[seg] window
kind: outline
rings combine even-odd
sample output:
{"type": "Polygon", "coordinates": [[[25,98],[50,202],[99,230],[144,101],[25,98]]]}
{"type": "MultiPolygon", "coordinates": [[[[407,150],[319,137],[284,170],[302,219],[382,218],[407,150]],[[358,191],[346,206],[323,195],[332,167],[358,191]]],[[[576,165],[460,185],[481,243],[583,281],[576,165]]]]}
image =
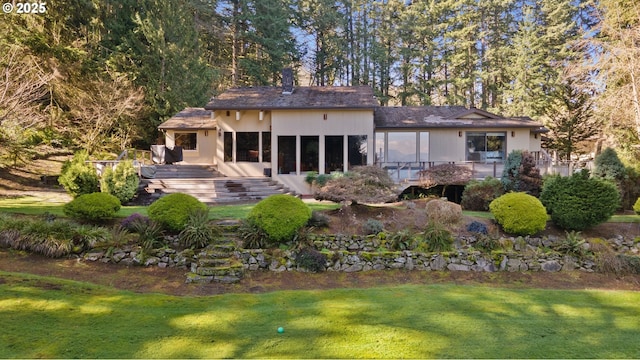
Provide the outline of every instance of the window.
{"type": "Polygon", "coordinates": [[[415,162],[417,158],[417,143],[416,139],[417,137],[415,132],[388,132],[388,162],[415,162]]]}
{"type": "Polygon", "coordinates": [[[335,171],[344,171],[344,148],[343,150],[344,136],[325,136],[325,172],[328,173],[335,171]]]}
{"type": "Polygon", "coordinates": [[[224,162],[232,162],[233,160],[233,133],[231,132],[224,132],[224,162]]]}
{"type": "Polygon", "coordinates": [[[296,158],[296,136],[278,136],[278,174],[295,174],[297,165],[296,158]]]}
{"type": "Polygon", "coordinates": [[[348,164],[350,169],[354,166],[361,166],[367,164],[367,135],[360,135],[356,136],[350,135],[348,138],[348,164]]]}
{"type": "Polygon", "coordinates": [[[197,150],[197,133],[175,133],[175,146],[180,146],[184,150],[197,150]]]}
{"type": "Polygon", "coordinates": [[[490,162],[503,161],[505,158],[506,132],[468,132],[467,135],[466,147],[467,161],[473,161],[490,162]]]}
{"type": "Polygon", "coordinates": [[[429,160],[429,132],[420,132],[419,135],[419,161],[424,162],[430,161],[429,160]]]}
{"type": "Polygon", "coordinates": [[[259,132],[236,132],[236,162],[258,162],[259,156],[259,151],[258,140],[259,132]]]}
{"type": "Polygon", "coordinates": [[[375,135],[375,162],[379,164],[384,162],[385,160],[385,133],[383,132],[376,132],[375,135]]]}
{"type": "Polygon", "coordinates": [[[271,162],[271,132],[262,132],[262,161],[265,162],[271,162]]]}
{"type": "Polygon", "coordinates": [[[301,171],[319,171],[319,136],[301,136],[301,147],[300,151],[301,167],[301,171]]]}

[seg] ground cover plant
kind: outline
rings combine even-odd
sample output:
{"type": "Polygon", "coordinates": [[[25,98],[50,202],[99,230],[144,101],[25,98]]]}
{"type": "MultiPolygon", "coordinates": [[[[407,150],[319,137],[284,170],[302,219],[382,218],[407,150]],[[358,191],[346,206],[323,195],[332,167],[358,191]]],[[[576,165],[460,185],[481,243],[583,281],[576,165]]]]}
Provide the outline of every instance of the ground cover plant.
{"type": "Polygon", "coordinates": [[[637,335],[640,330],[637,315],[640,311],[640,293],[627,291],[584,290],[576,291],[505,289],[477,286],[433,285],[409,285],[363,289],[343,289],[320,291],[280,291],[262,294],[231,294],[208,297],[179,297],[157,294],[137,294],[79,282],[2,272],[0,286],[0,320],[4,324],[0,336],[0,358],[335,358],[629,358],[638,355],[637,335]],[[277,327],[283,327],[284,333],[277,333],[277,327]]]}

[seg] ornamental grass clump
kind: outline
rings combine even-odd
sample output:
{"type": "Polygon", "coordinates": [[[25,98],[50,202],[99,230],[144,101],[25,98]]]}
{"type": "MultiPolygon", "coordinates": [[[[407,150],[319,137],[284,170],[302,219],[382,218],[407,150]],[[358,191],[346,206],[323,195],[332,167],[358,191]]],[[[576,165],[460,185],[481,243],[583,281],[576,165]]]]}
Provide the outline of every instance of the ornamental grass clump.
{"type": "Polygon", "coordinates": [[[219,228],[212,226],[209,222],[209,208],[205,210],[199,209],[190,213],[185,228],[180,232],[179,237],[180,241],[185,248],[203,248],[213,242],[220,234],[219,228]]]}
{"type": "Polygon", "coordinates": [[[180,193],[174,193],[163,197],[157,200],[150,205],[148,209],[148,215],[150,219],[160,224],[169,231],[178,233],[184,229],[187,223],[190,213],[199,209],[203,211],[207,210],[207,206],[191,195],[180,193]]]}
{"type": "Polygon", "coordinates": [[[303,227],[307,223],[311,216],[311,209],[300,199],[291,195],[281,194],[270,196],[256,204],[247,216],[247,220],[265,232],[268,237],[269,242],[276,243],[284,243],[292,240],[299,229],[303,227]]]}
{"type": "Polygon", "coordinates": [[[547,216],[546,209],[538,199],[533,196],[520,192],[512,192],[501,196],[490,203],[490,210],[496,220],[502,227],[504,231],[510,234],[526,236],[527,235],[533,235],[545,229],[547,220],[547,216]]]}

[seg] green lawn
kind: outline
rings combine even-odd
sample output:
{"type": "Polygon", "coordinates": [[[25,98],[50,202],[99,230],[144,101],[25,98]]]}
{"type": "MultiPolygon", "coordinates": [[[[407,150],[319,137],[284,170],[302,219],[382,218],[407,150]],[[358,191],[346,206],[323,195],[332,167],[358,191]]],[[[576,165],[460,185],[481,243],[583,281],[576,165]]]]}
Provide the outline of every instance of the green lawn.
{"type": "Polygon", "coordinates": [[[640,352],[640,292],[590,290],[584,291],[521,290],[471,286],[439,285],[420,286],[412,285],[366,289],[347,289],[320,291],[287,291],[264,294],[234,294],[206,297],[177,297],[155,294],[135,294],[77,282],[0,272],[0,358],[337,358],[636,358],[640,352]],[[281,325],[285,330],[282,335],[275,330],[281,325]]]}
{"type": "MultiPolygon", "coordinates": [[[[44,199],[34,196],[24,196],[17,198],[0,198],[0,212],[4,212],[33,215],[39,215],[48,213],[60,216],[64,216],[62,208],[65,203],[49,201],[43,201],[44,199]]],[[[226,205],[216,205],[210,207],[210,218],[215,220],[220,219],[244,219],[255,204],[228,204],[226,205]]],[[[126,217],[137,212],[146,215],[147,211],[147,207],[143,206],[123,206],[117,215],[119,217],[126,217]]],[[[309,205],[312,210],[323,210],[340,208],[340,204],[322,202],[324,203],[310,203],[309,205]]]]}

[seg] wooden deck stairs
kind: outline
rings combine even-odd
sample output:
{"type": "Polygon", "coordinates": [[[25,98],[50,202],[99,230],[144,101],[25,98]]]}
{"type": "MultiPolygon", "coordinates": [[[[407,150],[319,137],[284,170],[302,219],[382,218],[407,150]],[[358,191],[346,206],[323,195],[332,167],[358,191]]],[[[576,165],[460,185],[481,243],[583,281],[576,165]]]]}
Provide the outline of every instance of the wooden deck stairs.
{"type": "Polygon", "coordinates": [[[164,194],[177,193],[183,193],[191,195],[203,202],[209,204],[229,203],[238,202],[260,200],[274,194],[294,194],[288,188],[268,177],[227,177],[217,171],[214,166],[204,165],[156,165],[154,178],[141,180],[141,185],[146,193],[151,194],[151,198],[158,198],[164,194]]]}

